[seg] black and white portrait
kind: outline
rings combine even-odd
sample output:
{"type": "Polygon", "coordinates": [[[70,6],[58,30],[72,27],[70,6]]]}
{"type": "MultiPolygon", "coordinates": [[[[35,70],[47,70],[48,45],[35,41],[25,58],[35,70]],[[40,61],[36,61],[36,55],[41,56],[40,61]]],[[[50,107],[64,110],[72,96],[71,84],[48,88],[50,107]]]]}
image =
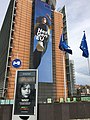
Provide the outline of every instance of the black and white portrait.
{"type": "Polygon", "coordinates": [[[16,113],[24,114],[28,115],[29,114],[33,115],[34,114],[34,110],[36,99],[36,94],[35,83],[31,77],[19,77],[17,81],[16,97],[16,108],[15,109],[16,113]]]}
{"type": "Polygon", "coordinates": [[[28,98],[30,95],[31,91],[30,84],[28,83],[23,83],[21,86],[21,93],[23,98],[28,98]]]}

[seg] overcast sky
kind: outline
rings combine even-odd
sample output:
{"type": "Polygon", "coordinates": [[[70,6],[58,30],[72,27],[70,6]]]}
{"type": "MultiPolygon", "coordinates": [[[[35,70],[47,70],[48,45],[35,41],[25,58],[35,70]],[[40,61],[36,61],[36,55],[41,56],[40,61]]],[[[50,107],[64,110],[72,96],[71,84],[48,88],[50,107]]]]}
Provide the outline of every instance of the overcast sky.
{"type": "MultiPolygon", "coordinates": [[[[88,44],[89,52],[90,50],[90,12],[89,14],[90,8],[90,0],[57,0],[57,8],[56,6],[57,10],[59,7],[62,8],[64,4],[66,7],[67,23],[68,37],[68,41],[69,45],[73,51],[73,55],[69,55],[71,60],[74,60],[75,73],[76,83],[79,84],[89,84],[90,86],[90,77],[89,72],[87,59],[83,57],[82,56],[82,52],[79,48],[83,35],[83,32],[85,29],[86,33],[86,39],[88,44]]],[[[0,0],[0,29],[6,12],[6,11],[8,4],[10,0],[0,0]]]]}
{"type": "Polygon", "coordinates": [[[0,0],[0,30],[1,28],[5,14],[10,0],[0,0]]]}
{"type": "Polygon", "coordinates": [[[79,48],[83,35],[83,31],[85,30],[86,34],[86,38],[88,46],[89,52],[90,50],[90,12],[89,14],[90,8],[90,0],[57,0],[57,8],[62,8],[63,5],[67,6],[66,7],[67,22],[68,38],[69,45],[72,49],[73,51],[73,55],[70,55],[70,59],[73,60],[74,60],[75,73],[76,81],[77,84],[89,84],[90,86],[90,77],[89,72],[88,63],[86,58],[82,57],[82,52],[79,48]]]}

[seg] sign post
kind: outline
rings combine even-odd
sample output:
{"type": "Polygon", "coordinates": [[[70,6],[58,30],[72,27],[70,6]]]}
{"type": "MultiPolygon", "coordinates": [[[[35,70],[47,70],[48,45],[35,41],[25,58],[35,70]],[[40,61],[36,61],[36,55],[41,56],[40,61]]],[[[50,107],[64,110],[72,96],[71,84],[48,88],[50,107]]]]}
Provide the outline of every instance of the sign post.
{"type": "Polygon", "coordinates": [[[37,99],[38,83],[38,73],[37,69],[29,69],[27,70],[19,70],[16,72],[16,76],[15,91],[14,101],[13,110],[12,120],[37,120],[37,99]]]}

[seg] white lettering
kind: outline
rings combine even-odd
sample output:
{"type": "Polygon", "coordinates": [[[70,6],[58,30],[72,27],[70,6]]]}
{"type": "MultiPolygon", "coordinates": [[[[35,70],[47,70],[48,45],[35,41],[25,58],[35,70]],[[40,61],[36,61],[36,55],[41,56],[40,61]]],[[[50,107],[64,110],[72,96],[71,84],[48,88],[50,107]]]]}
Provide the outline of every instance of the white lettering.
{"type": "Polygon", "coordinates": [[[38,28],[37,34],[36,35],[36,39],[42,41],[43,41],[48,38],[48,32],[43,30],[43,29],[38,28]]]}
{"type": "Polygon", "coordinates": [[[29,99],[23,99],[20,101],[27,101],[28,103],[29,99]]]}

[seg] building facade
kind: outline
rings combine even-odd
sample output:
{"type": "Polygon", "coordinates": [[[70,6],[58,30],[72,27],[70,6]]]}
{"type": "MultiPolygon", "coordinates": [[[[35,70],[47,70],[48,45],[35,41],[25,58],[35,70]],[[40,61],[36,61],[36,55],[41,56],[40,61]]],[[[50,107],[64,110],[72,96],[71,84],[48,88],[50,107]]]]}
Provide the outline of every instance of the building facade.
{"type": "MultiPolygon", "coordinates": [[[[71,94],[71,89],[70,76],[70,61],[69,63],[70,59],[69,61],[69,56],[67,52],[65,55],[65,63],[66,67],[65,65],[66,69],[66,76],[67,82],[68,92],[68,96],[72,95],[71,94]]],[[[68,45],[68,41],[67,28],[67,21],[66,14],[66,10],[65,5],[61,10],[57,10],[63,14],[63,29],[64,39],[68,45]]]]}
{"type": "Polygon", "coordinates": [[[74,65],[74,61],[72,60],[70,60],[70,84],[71,88],[70,86],[71,96],[74,96],[75,94],[75,74],[74,65]]]}
{"type": "MultiPolygon", "coordinates": [[[[17,68],[14,68],[12,65],[12,61],[18,58],[19,59],[21,60],[22,64],[20,68],[19,69],[28,69],[32,68],[33,47],[34,29],[34,2],[31,0],[11,0],[5,17],[1,31],[1,35],[0,42],[1,42],[0,47],[1,51],[0,55],[1,57],[3,54],[2,60],[0,62],[3,69],[0,68],[1,73],[0,76],[0,86],[2,91],[1,92],[1,96],[6,99],[13,99],[14,96],[15,76],[17,68]],[[6,47],[4,47],[4,46],[6,42],[6,47]],[[6,37],[5,35],[6,33],[6,37]]],[[[64,82],[64,72],[65,62],[63,62],[63,55],[65,61],[65,54],[63,54],[63,52],[59,50],[58,45],[59,47],[60,35],[62,34],[63,28],[63,18],[62,13],[52,10],[52,73],[53,78],[52,83],[44,83],[44,82],[39,84],[39,100],[45,93],[45,97],[43,97],[44,101],[47,97],[49,97],[53,99],[58,100],[65,97],[64,82]],[[46,91],[44,89],[46,88],[41,86],[47,86],[46,91]]],[[[68,92],[68,87],[67,89],[67,91],[66,96],[68,92]]],[[[66,82],[66,86],[67,88],[67,84],[66,82]]]]}

